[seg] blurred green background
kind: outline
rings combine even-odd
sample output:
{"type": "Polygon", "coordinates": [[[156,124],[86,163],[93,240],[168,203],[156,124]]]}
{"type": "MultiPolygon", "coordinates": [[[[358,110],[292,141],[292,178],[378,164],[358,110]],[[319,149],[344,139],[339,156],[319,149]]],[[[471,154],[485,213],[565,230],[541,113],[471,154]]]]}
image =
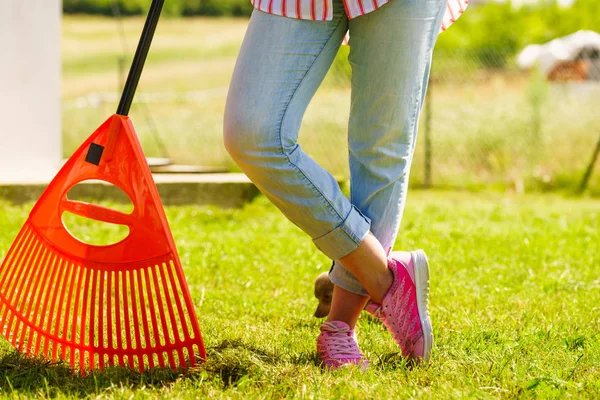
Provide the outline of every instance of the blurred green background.
{"type": "MultiPolygon", "coordinates": [[[[468,17],[462,20],[438,40],[438,48],[483,49],[496,48],[515,51],[528,44],[548,41],[556,37],[563,36],[581,29],[597,29],[600,25],[600,3],[596,0],[576,0],[571,7],[560,7],[558,1],[542,1],[514,8],[510,2],[497,3],[475,4],[469,8],[468,17]]],[[[164,6],[164,15],[173,17],[188,16],[249,16],[253,8],[249,0],[168,0],[164,6]]],[[[141,15],[146,13],[152,0],[63,0],[63,10],[65,14],[92,14],[113,16],[115,3],[123,15],[141,15]]]]}
{"type": "MultiPolygon", "coordinates": [[[[507,3],[474,3],[450,29],[440,35],[435,52],[430,87],[423,113],[411,176],[411,185],[478,190],[485,188],[520,192],[557,190],[571,192],[578,188],[600,135],[600,85],[596,82],[550,82],[537,70],[522,71],[516,67],[516,56],[527,44],[542,43],[584,29],[592,30],[600,26],[600,3],[596,0],[576,0],[571,7],[560,7],[556,2],[543,2],[517,7],[507,3]]],[[[249,0],[171,0],[166,2],[165,17],[160,22],[132,111],[132,117],[147,156],[167,156],[178,163],[216,167],[231,171],[237,170],[222,145],[222,116],[228,85],[252,8],[249,0]]],[[[65,158],[114,110],[150,1],[64,0],[63,41],[63,122],[64,152],[65,158]]],[[[343,178],[348,178],[347,151],[346,127],[349,109],[351,69],[347,61],[348,47],[342,46],[328,76],[308,109],[300,134],[300,142],[305,150],[333,174],[343,178]]],[[[600,195],[600,166],[596,166],[588,185],[588,194],[600,195]]]]}

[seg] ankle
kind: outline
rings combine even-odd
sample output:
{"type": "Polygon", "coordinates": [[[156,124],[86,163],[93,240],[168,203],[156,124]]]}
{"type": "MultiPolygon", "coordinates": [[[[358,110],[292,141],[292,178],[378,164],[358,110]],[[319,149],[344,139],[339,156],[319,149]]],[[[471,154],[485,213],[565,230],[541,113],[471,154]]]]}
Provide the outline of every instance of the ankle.
{"type": "Polygon", "coordinates": [[[352,329],[354,329],[356,324],[356,321],[352,319],[346,318],[337,318],[329,316],[328,317],[325,322],[342,322],[346,324],[352,329]]]}
{"type": "Polygon", "coordinates": [[[326,321],[328,322],[339,321],[344,322],[353,329],[357,323],[358,319],[368,300],[368,297],[367,297],[350,292],[336,285],[334,286],[333,297],[330,312],[326,321]]]}
{"type": "Polygon", "coordinates": [[[387,293],[393,282],[393,273],[388,267],[384,273],[378,276],[374,286],[370,292],[371,300],[380,305],[384,297],[387,293]]]}

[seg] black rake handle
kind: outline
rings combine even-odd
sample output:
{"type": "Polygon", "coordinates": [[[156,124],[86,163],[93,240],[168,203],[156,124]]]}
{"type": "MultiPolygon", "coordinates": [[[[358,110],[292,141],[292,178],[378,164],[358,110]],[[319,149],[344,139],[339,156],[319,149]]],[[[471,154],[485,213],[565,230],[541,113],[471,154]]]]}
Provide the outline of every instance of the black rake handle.
{"type": "Polygon", "coordinates": [[[123,116],[127,116],[129,112],[139,81],[147,56],[156,28],[163,6],[165,0],[152,0],[152,2],[136,51],[124,88],[116,113],[123,116]]]}

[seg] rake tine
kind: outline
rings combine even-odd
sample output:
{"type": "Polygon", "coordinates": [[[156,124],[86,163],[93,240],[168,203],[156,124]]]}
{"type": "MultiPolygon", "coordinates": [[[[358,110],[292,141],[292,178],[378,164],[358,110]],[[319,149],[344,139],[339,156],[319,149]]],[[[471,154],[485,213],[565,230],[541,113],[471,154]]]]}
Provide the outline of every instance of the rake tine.
{"type": "MultiPolygon", "coordinates": [[[[88,343],[90,347],[94,347],[95,345],[94,341],[96,329],[102,329],[96,323],[96,310],[97,302],[96,304],[97,279],[98,274],[101,273],[99,270],[94,270],[93,272],[91,300],[90,301],[90,318],[89,322],[90,324],[89,328],[88,343]]],[[[89,354],[90,360],[90,367],[91,369],[95,368],[95,352],[91,350],[89,354]]]]}
{"type": "MultiPolygon", "coordinates": [[[[44,290],[45,286],[44,284],[48,282],[47,277],[48,274],[51,269],[52,261],[50,258],[54,256],[48,248],[45,248],[45,253],[44,258],[40,266],[40,270],[36,276],[32,289],[30,293],[33,297],[32,301],[28,301],[27,309],[24,314],[24,317],[35,325],[35,317],[43,296],[45,294],[44,290]],[[41,281],[43,283],[42,287],[38,288],[41,281]]],[[[32,345],[34,329],[32,328],[27,340],[29,347],[34,349],[33,351],[34,355],[37,351],[32,345]]]]}
{"type": "MultiPolygon", "coordinates": [[[[164,292],[172,328],[174,337],[174,343],[186,341],[186,337],[181,337],[177,322],[179,320],[182,327],[185,326],[185,319],[183,318],[177,319],[172,304],[173,297],[177,303],[179,300],[176,292],[171,292],[169,289],[169,280],[167,280],[164,271],[165,267],[168,269],[167,263],[163,262],[159,268],[162,286],[162,291],[164,292]]],[[[180,367],[185,367],[186,363],[181,349],[177,349],[176,352],[180,367]]],[[[169,353],[172,354],[173,350],[169,353]]]]}
{"type": "MultiPolygon", "coordinates": [[[[105,349],[104,338],[104,310],[105,312],[104,303],[104,298],[105,288],[104,284],[105,282],[104,277],[106,272],[102,270],[100,272],[99,295],[98,308],[99,306],[98,317],[98,348],[105,349]]],[[[103,350],[99,355],[99,369],[102,370],[104,366],[104,356],[105,354],[103,350]]]]}
{"type": "MultiPolygon", "coordinates": [[[[66,290],[65,289],[70,283],[75,270],[74,265],[70,260],[62,258],[61,261],[61,268],[64,273],[63,282],[60,287],[61,287],[59,298],[57,305],[56,314],[57,316],[54,322],[54,334],[58,337],[62,337],[61,332],[63,335],[66,330],[63,325],[63,331],[60,330],[60,323],[62,318],[65,318],[62,311],[63,302],[66,290]]],[[[58,352],[58,343],[54,342],[52,348],[51,360],[55,363],[58,352]]],[[[53,297],[53,304],[56,299],[56,291],[53,297]]],[[[49,320],[49,323],[52,324],[53,320],[49,320]]],[[[45,346],[44,353],[47,351],[45,346]]]]}
{"type": "MultiPolygon", "coordinates": [[[[159,307],[159,311],[160,319],[163,331],[164,340],[166,345],[173,344],[176,342],[171,342],[165,314],[163,302],[161,296],[160,290],[160,286],[158,282],[156,271],[157,265],[151,269],[152,273],[153,281],[156,289],[156,293],[157,302],[159,307]]],[[[171,352],[167,352],[167,357],[169,364],[172,369],[175,369],[175,362],[173,356],[171,352]]]]}
{"type": "MultiPolygon", "coordinates": [[[[120,314],[121,307],[119,287],[119,281],[118,272],[115,272],[115,278],[113,282],[114,286],[115,298],[115,306],[114,308],[115,312],[115,316],[117,344],[117,348],[121,348],[123,343],[122,338],[121,313],[120,314]]],[[[119,366],[124,367],[122,358],[119,354],[118,358],[119,366]]]]}
{"type": "MultiPolygon", "coordinates": [[[[71,315],[72,321],[71,323],[72,327],[70,341],[71,343],[76,344],[77,342],[77,333],[78,321],[79,305],[81,290],[81,284],[85,273],[85,269],[80,266],[79,269],[79,273],[77,279],[77,288],[75,292],[75,302],[73,307],[73,311],[71,315]]],[[[75,368],[75,346],[71,345],[70,358],[70,363],[73,368],[75,368]]]]}
{"type": "MultiPolygon", "coordinates": [[[[10,327],[12,327],[15,316],[16,308],[16,303],[14,300],[16,293],[18,298],[20,297],[18,292],[16,289],[17,283],[21,282],[19,286],[22,286],[23,282],[23,277],[25,273],[30,267],[30,260],[32,255],[36,253],[41,243],[37,242],[33,244],[33,246],[30,252],[29,249],[26,255],[27,259],[20,267],[16,278],[15,279],[15,287],[9,288],[10,293],[7,299],[8,303],[12,305],[8,325],[10,327]]],[[[20,325],[20,320],[17,316],[17,320],[14,328],[11,328],[12,332],[13,332],[9,340],[10,343],[15,347],[17,347],[17,343],[16,343],[18,330],[20,325]]]]}
{"type": "MultiPolygon", "coordinates": [[[[143,286],[144,284],[140,270],[139,269],[136,271],[137,281],[138,293],[140,293],[139,300],[140,298],[140,307],[143,321],[147,322],[148,318],[146,310],[146,306],[144,300],[143,286]]],[[[145,348],[147,349],[152,347],[149,329],[148,328],[148,324],[143,322],[142,326],[144,333],[144,338],[145,348]]],[[[153,366],[153,358],[149,355],[148,360],[151,369],[153,366]]]]}
{"type": "MultiPolygon", "coordinates": [[[[83,296],[82,308],[80,330],[78,343],[85,347],[87,323],[86,325],[87,318],[86,320],[88,305],[89,286],[90,278],[90,274],[94,273],[94,269],[88,268],[86,272],[85,277],[83,296]]],[[[79,362],[81,370],[85,369],[85,351],[82,349],[79,354],[80,357],[79,362]]],[[[91,325],[89,329],[92,329],[91,325]]]]}
{"type": "MultiPolygon", "coordinates": [[[[184,283],[186,282],[181,265],[178,258],[176,258],[174,264],[175,268],[175,272],[181,285],[181,289],[188,313],[188,315],[194,315],[194,306],[191,300],[191,297],[188,286],[184,283]]],[[[197,345],[200,351],[199,355],[203,358],[206,356],[199,325],[197,318],[192,317],[190,320],[195,340],[196,338],[199,342],[197,345]]],[[[191,354],[196,354],[193,350],[191,354]]]]}
{"type": "MultiPolygon", "coordinates": [[[[23,290],[26,287],[30,286],[31,283],[30,278],[32,273],[39,272],[41,259],[45,257],[46,250],[40,241],[36,251],[30,256],[34,259],[29,259],[22,273],[18,287],[14,292],[16,296],[13,301],[15,311],[14,314],[16,317],[16,325],[14,329],[15,335],[13,335],[13,345],[18,348],[24,353],[29,354],[27,347],[24,340],[29,330],[29,326],[23,319],[21,315],[25,316],[27,314],[23,314],[23,309],[33,302],[29,301],[31,294],[35,296],[35,292],[31,292],[23,290]],[[27,282],[27,286],[25,286],[26,280],[27,282]]],[[[37,278],[39,278],[39,274],[37,274],[37,278]]]]}
{"type": "MultiPolygon", "coordinates": [[[[27,236],[27,238],[23,248],[19,251],[17,259],[15,263],[10,266],[11,267],[9,272],[6,276],[8,278],[6,287],[2,288],[4,293],[3,294],[6,299],[8,304],[12,304],[12,296],[14,292],[10,289],[18,282],[15,279],[15,274],[18,273],[20,275],[22,263],[24,258],[28,257],[31,247],[36,245],[33,242],[33,234],[27,236]]],[[[2,286],[4,286],[4,282],[2,282],[2,286]]]]}
{"type": "MultiPolygon", "coordinates": [[[[38,309],[35,310],[34,315],[39,315],[39,325],[43,331],[51,333],[52,324],[54,321],[54,311],[58,289],[61,283],[60,280],[62,277],[64,271],[62,258],[55,254],[51,266],[52,272],[51,276],[45,284],[45,293],[41,313],[38,314],[38,309]],[[50,308],[46,314],[46,311],[50,301],[50,308]]],[[[42,354],[49,357],[48,346],[48,340],[44,339],[42,354]]],[[[38,335],[35,346],[36,350],[36,354],[39,354],[42,335],[38,335]]]]}
{"type": "Polygon", "coordinates": [[[16,310],[21,312],[25,318],[27,316],[37,296],[36,286],[40,279],[48,256],[48,249],[44,246],[39,246],[41,247],[38,251],[27,272],[22,280],[21,285],[18,291],[18,298],[15,300],[16,310]],[[23,287],[32,288],[28,291],[24,291],[23,287]],[[26,279],[28,284],[24,287],[26,279]]]}
{"type": "Polygon", "coordinates": [[[182,304],[180,300],[179,294],[180,292],[175,280],[169,264],[167,264],[166,267],[168,274],[171,287],[176,302],[176,306],[179,313],[179,316],[181,323],[183,331],[184,339],[190,338],[190,336],[182,304]]]}
{"type": "Polygon", "coordinates": [[[161,282],[161,288],[164,295],[167,306],[170,322],[172,327],[173,337],[174,338],[173,343],[183,340],[179,336],[179,331],[177,328],[177,323],[175,317],[170,294],[167,286],[168,282],[166,279],[163,269],[166,264],[162,263],[162,267],[158,266],[161,282]]]}
{"type": "MultiPolygon", "coordinates": [[[[29,327],[18,314],[22,314],[25,307],[30,308],[33,302],[34,301],[30,301],[30,296],[36,294],[36,291],[26,292],[23,289],[27,277],[31,276],[31,272],[39,270],[41,261],[40,258],[44,259],[46,255],[46,249],[41,247],[41,243],[34,255],[34,259],[27,263],[23,271],[23,273],[17,289],[12,292],[16,294],[13,304],[17,316],[15,330],[14,328],[15,335],[13,335],[13,345],[17,346],[23,352],[27,354],[30,353],[26,345],[25,340],[29,327]]],[[[39,273],[35,278],[39,281],[39,273]]],[[[26,316],[28,312],[24,314],[26,316]]]]}
{"type": "MultiPolygon", "coordinates": [[[[110,270],[107,274],[107,282],[106,286],[107,294],[106,292],[107,298],[107,309],[106,307],[107,315],[107,327],[108,345],[108,349],[110,350],[114,349],[113,343],[113,339],[112,330],[114,326],[112,320],[112,309],[113,311],[112,304],[112,273],[110,270]]],[[[113,365],[112,361],[112,357],[109,358],[110,365],[113,365]]]]}
{"type": "Polygon", "coordinates": [[[24,246],[28,239],[31,232],[28,225],[25,225],[19,232],[15,240],[11,246],[3,263],[0,269],[0,292],[4,292],[3,291],[4,284],[9,273],[13,268],[15,264],[13,261],[16,256],[22,255],[24,246]]]}
{"type": "MultiPolygon", "coordinates": [[[[160,334],[158,330],[158,325],[155,311],[155,307],[152,294],[153,293],[150,282],[147,268],[144,269],[144,274],[146,289],[146,293],[148,297],[148,302],[153,330],[154,345],[150,347],[160,347],[160,334]]],[[[159,357],[159,363],[161,367],[165,367],[164,366],[159,357]]]]}
{"type": "Polygon", "coordinates": [[[37,277],[32,287],[32,293],[36,293],[38,294],[35,298],[35,303],[30,301],[24,316],[34,323],[36,322],[36,316],[41,316],[38,312],[43,300],[46,296],[44,296],[48,291],[48,286],[53,280],[48,279],[48,275],[54,272],[53,266],[57,256],[47,248],[46,257],[42,265],[43,272],[37,275],[37,277]]]}
{"type": "MultiPolygon", "coordinates": [[[[130,291],[132,306],[132,312],[135,343],[136,343],[135,348],[140,350],[142,347],[141,337],[139,328],[140,322],[138,316],[138,305],[136,299],[136,293],[138,293],[135,280],[135,276],[132,271],[128,271],[128,278],[130,285],[130,291]]],[[[140,360],[140,364],[143,364],[143,360],[140,360]]]]}
{"type": "MultiPolygon", "coordinates": [[[[72,262],[71,264],[71,273],[70,278],[68,282],[69,290],[67,296],[65,309],[66,313],[70,313],[72,297],[74,288],[73,289],[73,284],[77,270],[76,264],[72,262]]],[[[69,315],[65,314],[63,317],[63,328],[61,334],[63,340],[68,341],[68,329],[69,315]]],[[[65,345],[61,345],[61,359],[65,361],[66,350],[67,350],[65,345]]]]}
{"type": "MultiPolygon", "coordinates": [[[[129,317],[129,313],[128,306],[129,308],[128,299],[128,294],[132,292],[127,290],[126,273],[122,271],[121,276],[121,283],[123,291],[122,297],[123,301],[123,312],[125,335],[126,345],[127,349],[132,349],[131,333],[131,329],[129,317]]],[[[133,362],[132,357],[128,357],[128,362],[133,370],[133,362]]]]}

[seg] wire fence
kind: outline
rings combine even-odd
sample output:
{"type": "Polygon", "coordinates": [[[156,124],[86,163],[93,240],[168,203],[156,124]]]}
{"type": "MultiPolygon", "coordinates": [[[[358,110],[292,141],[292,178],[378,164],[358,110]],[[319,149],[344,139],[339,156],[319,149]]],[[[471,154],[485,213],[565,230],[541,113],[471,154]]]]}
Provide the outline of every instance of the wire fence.
{"type": "MultiPolygon", "coordinates": [[[[411,184],[415,186],[468,189],[495,188],[520,192],[532,190],[579,189],[587,173],[586,189],[600,194],[600,164],[597,160],[600,138],[600,64],[593,60],[576,60],[562,65],[549,77],[536,70],[522,71],[516,68],[513,53],[500,48],[475,52],[449,51],[436,50],[428,93],[421,117],[418,138],[411,170],[411,184]]],[[[198,165],[232,171],[238,170],[222,145],[222,119],[227,89],[226,85],[197,89],[144,92],[143,85],[131,112],[147,156],[170,157],[176,163],[198,165]]],[[[342,179],[348,178],[347,127],[350,97],[350,68],[346,60],[347,50],[343,48],[325,81],[307,110],[300,134],[300,143],[304,150],[331,172],[342,179]]],[[[82,131],[96,115],[105,115],[119,100],[116,91],[92,93],[63,101],[63,113],[66,156],[70,154],[88,132],[82,131]]]]}
{"type": "Polygon", "coordinates": [[[415,180],[424,186],[459,187],[463,188],[490,186],[507,187],[516,191],[561,189],[578,190],[588,186],[594,190],[600,189],[600,171],[593,175],[593,167],[597,160],[600,143],[600,81],[597,77],[600,67],[598,58],[562,63],[544,74],[539,70],[524,72],[516,68],[513,55],[503,50],[491,50],[475,54],[464,52],[437,52],[428,95],[423,113],[421,132],[425,138],[419,143],[415,157],[415,180]]]}

